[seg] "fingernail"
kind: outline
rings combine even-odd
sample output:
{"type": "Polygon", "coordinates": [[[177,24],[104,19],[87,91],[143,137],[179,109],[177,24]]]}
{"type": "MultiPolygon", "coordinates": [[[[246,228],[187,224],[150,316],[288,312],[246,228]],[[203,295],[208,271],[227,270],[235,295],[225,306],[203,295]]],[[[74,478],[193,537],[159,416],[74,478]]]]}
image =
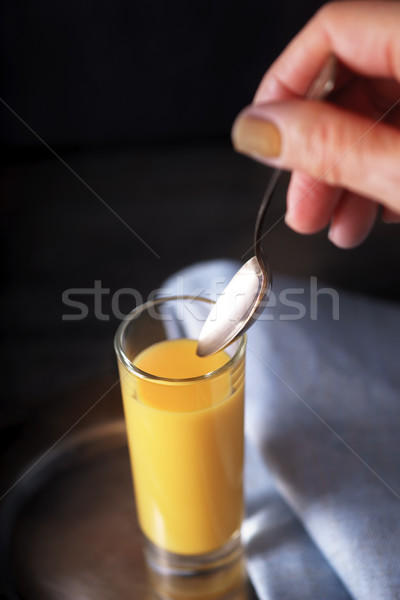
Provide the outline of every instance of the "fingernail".
{"type": "Polygon", "coordinates": [[[336,244],[336,236],[335,234],[336,228],[335,226],[331,224],[329,227],[327,236],[330,241],[334,244],[336,244]]]}
{"type": "Polygon", "coordinates": [[[235,121],[232,131],[232,139],[234,148],[239,152],[257,157],[274,158],[279,157],[281,150],[281,138],[280,131],[274,123],[249,114],[241,114],[235,121]]]}
{"type": "Polygon", "coordinates": [[[285,214],[284,220],[286,225],[291,228],[294,229],[295,229],[295,219],[294,221],[293,215],[290,210],[287,210],[285,214]]]}
{"type": "Polygon", "coordinates": [[[331,224],[328,231],[328,236],[329,241],[339,248],[344,250],[352,248],[360,244],[363,240],[363,238],[355,238],[349,237],[340,225],[331,224]]]}
{"type": "Polygon", "coordinates": [[[340,248],[345,248],[348,246],[347,245],[343,243],[341,228],[334,223],[332,222],[329,227],[327,236],[330,242],[334,244],[336,246],[340,248]]]}

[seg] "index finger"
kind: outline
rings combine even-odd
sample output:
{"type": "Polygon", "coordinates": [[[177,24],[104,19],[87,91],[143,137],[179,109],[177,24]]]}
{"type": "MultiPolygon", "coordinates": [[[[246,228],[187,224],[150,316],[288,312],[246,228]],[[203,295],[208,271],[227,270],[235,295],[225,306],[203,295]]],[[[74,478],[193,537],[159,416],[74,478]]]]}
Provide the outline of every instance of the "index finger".
{"type": "Polygon", "coordinates": [[[292,41],[274,63],[265,75],[256,93],[254,102],[258,104],[267,102],[284,100],[295,97],[303,96],[332,53],[348,68],[364,76],[392,78],[400,82],[400,2],[394,1],[357,1],[335,2],[324,5],[292,41]]]}

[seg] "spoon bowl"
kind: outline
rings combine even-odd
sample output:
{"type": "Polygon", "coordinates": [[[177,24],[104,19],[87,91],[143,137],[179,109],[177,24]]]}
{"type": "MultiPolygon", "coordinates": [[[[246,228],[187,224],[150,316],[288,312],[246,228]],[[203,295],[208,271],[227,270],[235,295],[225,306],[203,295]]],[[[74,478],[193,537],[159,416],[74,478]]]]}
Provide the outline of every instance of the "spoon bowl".
{"type": "Polygon", "coordinates": [[[266,273],[265,265],[260,265],[257,257],[253,255],[239,270],[231,280],[218,300],[214,305],[201,331],[198,342],[197,352],[198,356],[207,356],[221,349],[230,343],[250,326],[253,319],[257,318],[257,311],[261,312],[264,308],[263,300],[266,296],[267,288],[271,289],[271,279],[266,273]]]}

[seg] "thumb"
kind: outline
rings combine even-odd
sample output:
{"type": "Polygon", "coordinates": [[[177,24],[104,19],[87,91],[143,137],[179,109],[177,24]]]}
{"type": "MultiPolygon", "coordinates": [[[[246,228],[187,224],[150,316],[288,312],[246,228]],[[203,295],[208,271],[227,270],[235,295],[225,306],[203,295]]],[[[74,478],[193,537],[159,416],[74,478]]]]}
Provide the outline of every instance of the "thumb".
{"type": "Polygon", "coordinates": [[[395,212],[400,213],[400,197],[398,192],[400,184],[400,131],[384,123],[380,120],[375,121],[330,104],[299,100],[289,100],[284,102],[250,106],[240,113],[233,126],[232,138],[235,149],[267,164],[291,170],[298,170],[333,186],[345,188],[374,200],[382,203],[395,212]]]}

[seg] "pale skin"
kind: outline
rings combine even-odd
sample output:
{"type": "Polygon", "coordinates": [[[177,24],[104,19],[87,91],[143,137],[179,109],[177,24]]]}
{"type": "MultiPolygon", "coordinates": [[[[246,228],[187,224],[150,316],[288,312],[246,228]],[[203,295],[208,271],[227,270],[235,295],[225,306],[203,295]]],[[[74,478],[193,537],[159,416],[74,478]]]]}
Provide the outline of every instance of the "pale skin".
{"type": "Polygon", "coordinates": [[[268,164],[293,171],[287,195],[286,223],[296,232],[310,234],[329,226],[329,239],[339,247],[349,248],[360,244],[370,232],[381,205],[383,221],[400,223],[400,1],[361,1],[332,2],[322,7],[277,59],[262,79],[252,104],[241,112],[231,132],[235,149],[268,164]],[[305,93],[331,54],[339,60],[335,89],[327,102],[311,102],[304,99],[305,93]]]}

